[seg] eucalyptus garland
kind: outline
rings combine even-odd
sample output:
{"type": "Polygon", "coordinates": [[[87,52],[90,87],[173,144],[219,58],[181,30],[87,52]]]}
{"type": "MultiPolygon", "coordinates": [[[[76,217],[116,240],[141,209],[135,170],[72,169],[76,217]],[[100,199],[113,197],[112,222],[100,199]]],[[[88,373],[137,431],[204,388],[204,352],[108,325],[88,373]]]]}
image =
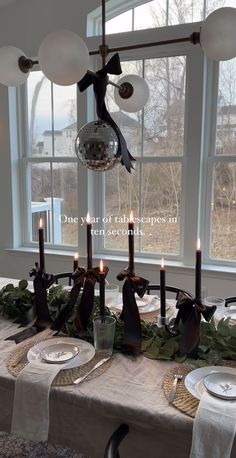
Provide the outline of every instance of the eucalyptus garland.
{"type": "MultiPolygon", "coordinates": [[[[198,348],[198,359],[194,364],[198,366],[223,364],[224,360],[232,360],[236,361],[236,325],[230,324],[230,318],[220,320],[216,325],[213,318],[209,323],[202,320],[201,325],[200,341],[198,348]]],[[[143,355],[151,359],[174,360],[181,363],[187,359],[187,355],[179,356],[179,349],[182,329],[180,325],[180,334],[174,337],[163,327],[141,321],[142,333],[143,340],[142,345],[143,355]]],[[[34,293],[28,290],[28,284],[26,280],[21,280],[17,288],[10,284],[5,286],[0,292],[0,312],[3,316],[11,319],[18,318],[30,309],[34,304],[34,293]]],[[[65,306],[69,299],[69,292],[63,289],[63,285],[58,285],[49,289],[48,294],[48,306],[50,315],[53,321],[65,306]]],[[[74,319],[78,309],[80,297],[75,306],[74,311],[69,321],[66,326],[67,331],[70,336],[79,337],[93,343],[93,318],[99,314],[99,297],[95,296],[93,312],[86,331],[78,336],[78,332],[74,325],[74,319]]],[[[115,316],[116,320],[116,327],[114,343],[114,351],[125,352],[124,341],[124,331],[123,322],[106,307],[105,314],[115,316]]]]}

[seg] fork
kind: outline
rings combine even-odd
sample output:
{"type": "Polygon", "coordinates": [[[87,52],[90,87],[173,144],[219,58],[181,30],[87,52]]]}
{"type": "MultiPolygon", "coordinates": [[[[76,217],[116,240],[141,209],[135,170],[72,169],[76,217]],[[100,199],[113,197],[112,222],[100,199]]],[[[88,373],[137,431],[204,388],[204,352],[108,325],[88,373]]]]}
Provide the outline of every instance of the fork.
{"type": "Polygon", "coordinates": [[[172,387],[169,393],[168,399],[168,403],[171,404],[173,403],[175,397],[177,385],[178,381],[182,380],[183,376],[184,375],[178,374],[174,374],[174,379],[172,387]]]}

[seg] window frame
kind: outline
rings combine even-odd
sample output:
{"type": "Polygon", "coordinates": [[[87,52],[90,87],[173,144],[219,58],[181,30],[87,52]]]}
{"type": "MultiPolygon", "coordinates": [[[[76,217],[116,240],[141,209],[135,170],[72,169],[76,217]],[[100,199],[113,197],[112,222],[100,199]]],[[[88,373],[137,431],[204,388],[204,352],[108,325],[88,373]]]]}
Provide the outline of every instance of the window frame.
{"type": "MultiPolygon", "coordinates": [[[[195,46],[190,43],[183,43],[164,46],[146,48],[119,53],[122,61],[123,55],[126,60],[134,60],[140,58],[148,58],[165,57],[179,55],[186,55],[186,73],[185,128],[184,151],[190,151],[188,157],[184,154],[182,157],[182,200],[181,204],[182,218],[184,228],[180,228],[180,255],[165,254],[165,259],[170,261],[184,263],[184,265],[193,265],[194,261],[194,251],[199,234],[198,219],[199,215],[198,208],[200,196],[200,191],[199,187],[200,179],[200,164],[202,140],[203,89],[204,81],[204,70],[205,60],[202,52],[200,46],[195,46]],[[195,99],[195,107],[191,100],[191,94],[194,101],[195,99]],[[189,219],[191,222],[190,228],[187,229],[189,219]],[[191,142],[193,137],[196,142],[191,142]],[[192,143],[194,143],[194,148],[191,147],[192,143]],[[196,213],[192,212],[195,207],[196,213]]],[[[138,31],[130,32],[129,37],[135,35],[136,42],[150,42],[150,36],[155,30],[156,42],[158,39],[157,35],[161,35],[163,41],[163,31],[169,39],[173,38],[176,34],[183,36],[190,34],[198,28],[199,22],[185,25],[138,31]]],[[[95,180],[96,200],[95,208],[100,216],[104,216],[104,208],[102,203],[104,198],[104,183],[102,183],[102,174],[100,173],[100,178],[95,180]]],[[[114,251],[105,249],[98,237],[96,243],[96,251],[102,255],[107,256],[124,256],[128,253],[124,251],[114,251]]],[[[160,253],[135,253],[136,257],[140,259],[155,259],[162,256],[160,253]]],[[[128,33],[119,34],[119,46],[127,44],[128,33]]],[[[157,157],[154,162],[166,162],[166,158],[162,157],[157,157]]],[[[114,36],[110,35],[108,39],[110,46],[113,46],[114,36]]],[[[90,39],[93,43],[97,38],[90,39]]],[[[179,155],[176,160],[181,161],[179,155]]],[[[103,229],[101,225],[97,229],[103,229]]],[[[169,161],[173,161],[172,156],[169,161]]],[[[137,158],[138,163],[141,158],[137,158]]]]}

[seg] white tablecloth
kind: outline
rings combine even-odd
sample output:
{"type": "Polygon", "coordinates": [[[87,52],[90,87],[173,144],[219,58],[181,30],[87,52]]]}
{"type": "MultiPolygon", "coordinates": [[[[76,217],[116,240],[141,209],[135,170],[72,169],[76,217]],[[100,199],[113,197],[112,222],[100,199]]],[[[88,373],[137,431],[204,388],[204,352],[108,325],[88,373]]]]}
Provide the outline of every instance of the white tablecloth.
{"type": "MultiPolygon", "coordinates": [[[[60,387],[52,387],[50,395],[50,420],[49,441],[63,445],[87,454],[94,458],[102,458],[105,446],[112,432],[123,422],[129,425],[130,431],[120,448],[122,458],[189,458],[191,444],[193,420],[169,405],[162,391],[162,381],[165,374],[174,363],[149,360],[141,356],[136,359],[128,358],[117,353],[113,359],[111,367],[105,373],[93,380],[85,382],[78,386],[60,387]]],[[[6,343],[7,348],[4,353],[0,351],[0,430],[10,431],[15,379],[8,372],[6,365],[7,359],[15,345],[12,341],[6,343]]],[[[236,458],[236,447],[235,444],[232,453],[232,458],[236,458]]]]}

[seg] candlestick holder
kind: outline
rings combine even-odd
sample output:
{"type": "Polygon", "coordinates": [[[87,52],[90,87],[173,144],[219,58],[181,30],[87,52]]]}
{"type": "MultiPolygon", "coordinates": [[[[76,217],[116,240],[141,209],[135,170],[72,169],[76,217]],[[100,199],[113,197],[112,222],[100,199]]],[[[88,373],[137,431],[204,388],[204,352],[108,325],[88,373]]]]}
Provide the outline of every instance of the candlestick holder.
{"type": "Polygon", "coordinates": [[[134,271],[129,269],[123,270],[116,276],[119,281],[125,280],[122,288],[123,306],[122,311],[120,317],[124,324],[124,350],[131,354],[137,355],[141,353],[142,334],[140,316],[137,305],[135,297],[135,293],[137,293],[139,297],[143,297],[146,291],[149,281],[135,275],[134,271]]]}
{"type": "Polygon", "coordinates": [[[47,289],[55,282],[55,278],[53,274],[48,274],[41,270],[37,262],[35,263],[35,268],[34,268],[29,272],[30,277],[34,277],[33,283],[34,287],[36,308],[36,319],[35,326],[40,330],[46,329],[50,325],[52,321],[49,312],[47,302],[47,289]]]}
{"type": "Polygon", "coordinates": [[[169,317],[165,317],[159,316],[157,318],[157,323],[158,327],[164,327],[169,324],[169,317]]]}

